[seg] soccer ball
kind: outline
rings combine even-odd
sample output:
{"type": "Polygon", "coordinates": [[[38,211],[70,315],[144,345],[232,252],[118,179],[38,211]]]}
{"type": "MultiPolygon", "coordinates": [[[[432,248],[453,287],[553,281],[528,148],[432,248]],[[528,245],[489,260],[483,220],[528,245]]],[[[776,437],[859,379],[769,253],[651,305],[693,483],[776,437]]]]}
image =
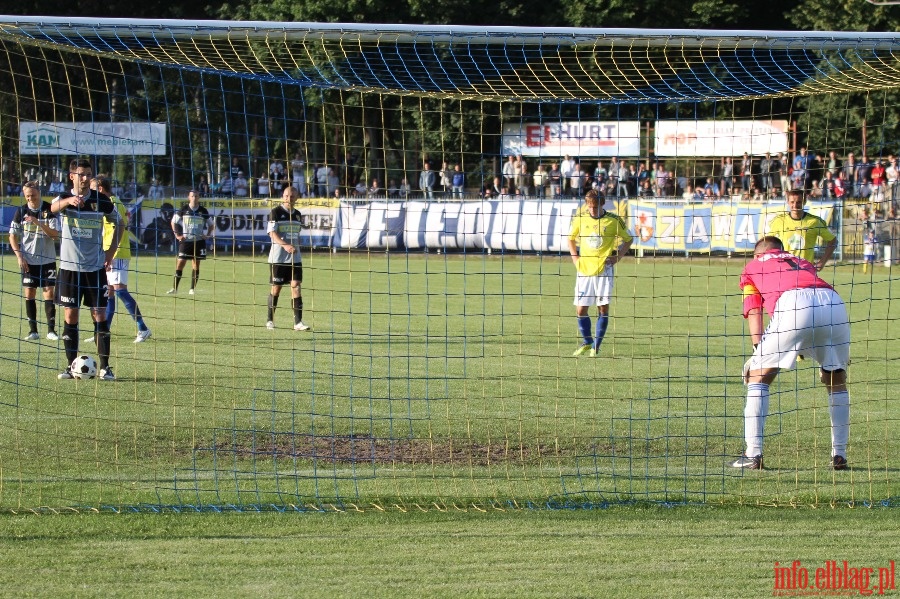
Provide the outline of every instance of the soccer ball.
{"type": "Polygon", "coordinates": [[[81,355],[74,359],[70,367],[70,370],[75,379],[94,379],[97,373],[97,366],[95,361],[92,357],[85,355],[81,355]]]}

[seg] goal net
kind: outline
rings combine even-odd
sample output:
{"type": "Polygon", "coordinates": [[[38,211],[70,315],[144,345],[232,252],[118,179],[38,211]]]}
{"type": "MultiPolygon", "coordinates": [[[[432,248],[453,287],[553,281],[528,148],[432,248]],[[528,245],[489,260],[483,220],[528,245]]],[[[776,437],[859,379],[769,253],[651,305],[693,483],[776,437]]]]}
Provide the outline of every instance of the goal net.
{"type": "MultiPolygon", "coordinates": [[[[0,17],[0,174],[3,241],[0,319],[0,510],[489,509],[590,506],[632,501],[786,505],[896,504],[895,463],[900,456],[896,279],[900,225],[897,214],[900,86],[895,34],[545,29],[0,17]],[[812,356],[784,369],[770,387],[762,471],[732,466],[745,449],[745,363],[753,351],[738,281],[758,239],[788,210],[787,190],[802,190],[808,212],[827,224],[816,241],[785,244],[825,264],[819,274],[845,299],[851,323],[850,414],[846,471],[833,469],[833,406],[812,356]],[[24,270],[19,255],[70,217],[39,213],[41,203],[72,192],[71,160],[84,159],[121,202],[129,261],[109,310],[111,380],[57,378],[68,366],[64,330],[72,334],[72,314],[51,301],[61,288],[26,282],[40,263],[64,268],[56,249],[24,270]],[[576,273],[568,237],[590,191],[623,225],[613,246],[632,238],[630,249],[616,266],[607,314],[591,305],[576,317],[576,273]],[[293,186],[301,227],[279,229],[276,212],[293,186]],[[303,267],[276,272],[269,262],[285,263],[284,245],[295,246],[303,267]],[[32,218],[24,207],[33,194],[38,207],[32,218]],[[204,242],[179,240],[191,230],[204,242]]],[[[79,309],[77,354],[100,358],[91,311],[79,309]]]]}

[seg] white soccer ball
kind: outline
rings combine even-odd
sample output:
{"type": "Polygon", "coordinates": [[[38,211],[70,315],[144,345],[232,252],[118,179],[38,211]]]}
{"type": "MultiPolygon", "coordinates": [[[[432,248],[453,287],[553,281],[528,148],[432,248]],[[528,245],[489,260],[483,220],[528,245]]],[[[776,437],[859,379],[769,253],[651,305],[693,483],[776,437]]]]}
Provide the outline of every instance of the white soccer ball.
{"type": "Polygon", "coordinates": [[[92,357],[85,355],[81,355],[74,359],[70,367],[70,370],[75,379],[93,379],[97,374],[97,365],[95,361],[92,357]]]}

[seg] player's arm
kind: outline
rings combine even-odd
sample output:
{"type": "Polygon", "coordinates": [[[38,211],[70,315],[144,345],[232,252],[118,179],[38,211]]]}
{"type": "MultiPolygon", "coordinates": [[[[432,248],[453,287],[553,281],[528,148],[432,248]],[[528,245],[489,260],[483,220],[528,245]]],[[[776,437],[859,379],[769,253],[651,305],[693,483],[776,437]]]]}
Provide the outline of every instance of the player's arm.
{"type": "Polygon", "coordinates": [[[829,260],[832,256],[837,246],[837,238],[835,237],[829,241],[828,241],[819,260],[817,261],[815,266],[817,271],[821,271],[825,266],[829,260]]]}
{"type": "Polygon", "coordinates": [[[295,250],[294,246],[288,243],[282,238],[278,232],[275,219],[270,219],[268,227],[268,232],[273,245],[279,245],[289,254],[293,254],[295,250]]]}
{"type": "Polygon", "coordinates": [[[55,227],[51,227],[48,223],[36,218],[36,221],[46,236],[56,241],[59,237],[59,231],[55,227]]]}
{"type": "Polygon", "coordinates": [[[617,239],[621,240],[619,245],[614,253],[607,258],[607,264],[616,264],[627,254],[631,247],[633,242],[633,237],[629,234],[623,220],[619,219],[619,229],[617,239]]]}
{"type": "Polygon", "coordinates": [[[207,230],[205,234],[205,238],[211,238],[213,233],[214,227],[214,222],[211,216],[208,216],[208,225],[207,230]]]}
{"type": "Polygon", "coordinates": [[[754,284],[750,280],[742,279],[741,283],[743,295],[743,310],[744,316],[748,321],[748,326],[752,342],[755,348],[761,340],[764,329],[763,324],[763,300],[762,296],[754,284]]]}
{"type": "Polygon", "coordinates": [[[80,197],[72,195],[64,198],[62,197],[56,197],[51,204],[51,212],[58,213],[68,207],[80,207],[83,205],[83,201],[80,197]]]}
{"type": "Polygon", "coordinates": [[[9,243],[12,250],[17,259],[18,265],[23,271],[27,268],[27,264],[20,246],[18,237],[19,237],[21,226],[15,219],[10,227],[9,234],[9,243]]]}
{"type": "Polygon", "coordinates": [[[111,212],[107,213],[106,216],[107,220],[113,225],[113,231],[111,236],[109,249],[105,250],[105,262],[108,267],[111,267],[114,257],[119,245],[121,237],[125,229],[126,228],[122,226],[118,211],[113,204],[111,212]]]}
{"type": "Polygon", "coordinates": [[[170,225],[172,229],[176,239],[180,242],[183,238],[183,228],[181,224],[181,216],[177,211],[173,216],[171,220],[170,225]]]}
{"type": "Polygon", "coordinates": [[[579,259],[578,246],[575,240],[570,238],[568,240],[568,244],[572,261],[577,267],[578,259],[579,259]]]}

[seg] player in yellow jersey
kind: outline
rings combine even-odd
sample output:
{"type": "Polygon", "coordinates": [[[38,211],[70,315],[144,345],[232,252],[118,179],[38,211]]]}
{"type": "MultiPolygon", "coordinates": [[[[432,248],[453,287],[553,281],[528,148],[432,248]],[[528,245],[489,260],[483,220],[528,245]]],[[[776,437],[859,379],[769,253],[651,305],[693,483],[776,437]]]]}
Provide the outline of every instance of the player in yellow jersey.
{"type": "MultiPolygon", "coordinates": [[[[127,208],[116,196],[112,195],[110,181],[102,175],[91,180],[91,188],[109,196],[120,215],[122,224],[119,229],[120,235],[120,241],[111,268],[107,273],[108,291],[109,299],[106,306],[106,321],[111,328],[116,306],[116,298],[121,299],[126,308],[137,324],[138,330],[134,343],[141,343],[150,338],[151,332],[144,321],[137,302],[127,289],[128,274],[131,250],[126,227],[129,219],[127,208]]],[[[106,222],[103,233],[103,246],[106,250],[110,247],[115,229],[106,222]]],[[[94,336],[85,341],[89,343],[94,341],[94,336]]]]}
{"type": "Polygon", "coordinates": [[[595,190],[589,190],[585,196],[586,210],[580,208],[573,217],[568,242],[571,257],[577,272],[574,302],[578,324],[578,329],[584,341],[572,355],[578,356],[588,352],[591,357],[596,356],[609,324],[609,306],[613,289],[613,267],[630,249],[633,240],[622,218],[601,208],[599,196],[595,190]],[[592,331],[589,309],[594,304],[598,309],[598,317],[595,331],[592,331]]]}
{"type": "Polygon", "coordinates": [[[787,197],[788,212],[776,216],[770,223],[765,234],[778,237],[784,245],[785,249],[796,256],[815,264],[817,270],[822,270],[834,252],[837,244],[837,238],[829,229],[822,219],[805,211],[806,197],[800,190],[793,190],[788,192],[787,197]],[[820,236],[825,244],[824,251],[818,260],[815,259],[815,246],[820,236]]]}

